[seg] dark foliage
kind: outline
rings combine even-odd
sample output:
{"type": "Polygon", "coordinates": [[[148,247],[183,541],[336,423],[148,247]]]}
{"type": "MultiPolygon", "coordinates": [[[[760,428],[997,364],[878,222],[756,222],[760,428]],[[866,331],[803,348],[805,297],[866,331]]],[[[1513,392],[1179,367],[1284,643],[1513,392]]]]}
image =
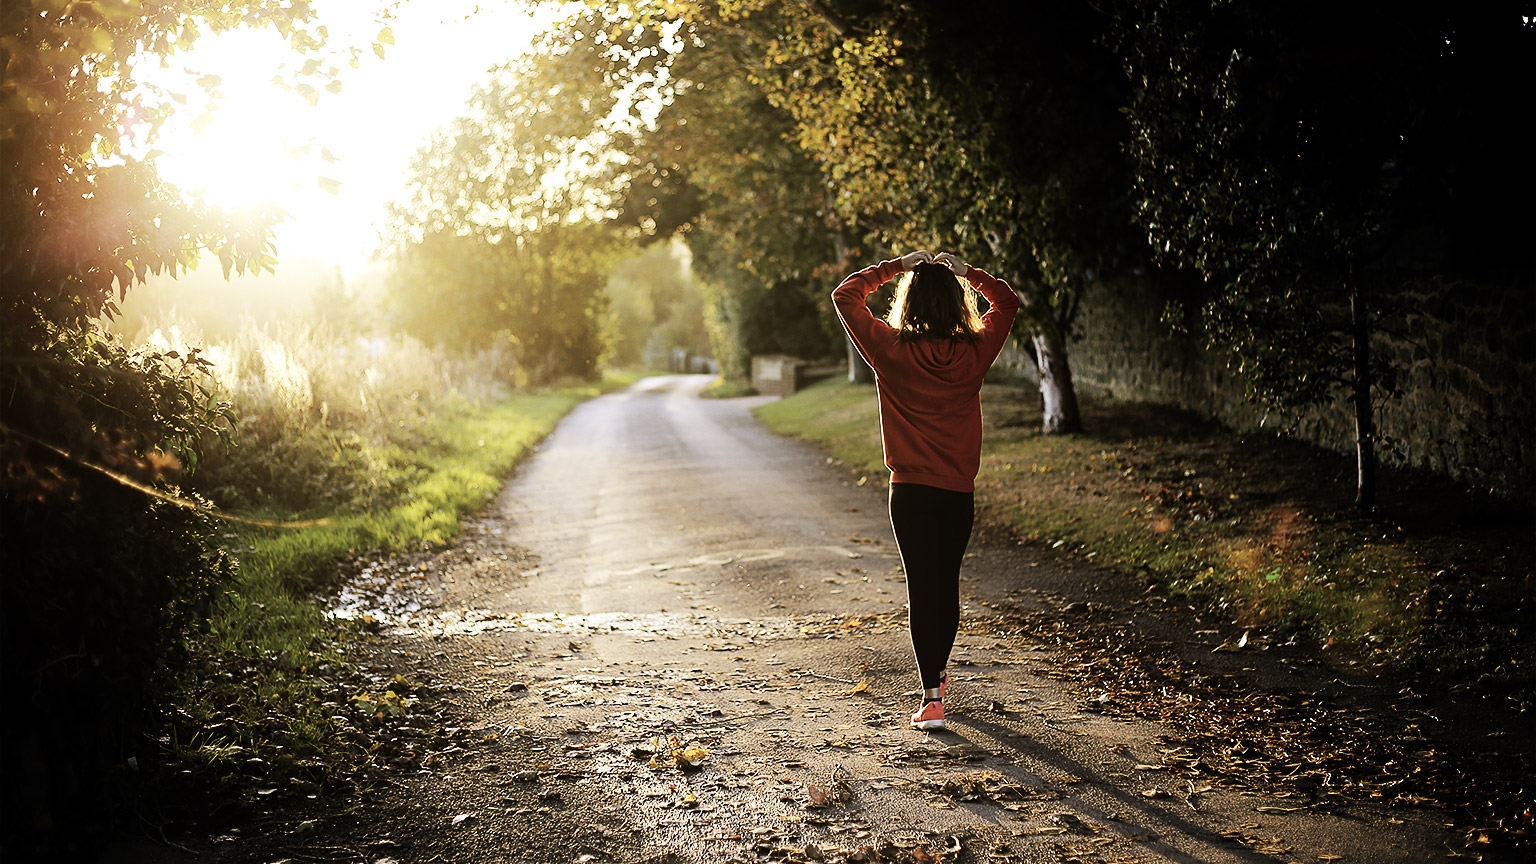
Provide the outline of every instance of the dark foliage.
{"type": "Polygon", "coordinates": [[[212,520],[203,514],[166,503],[64,461],[43,457],[30,462],[61,486],[42,495],[32,483],[9,482],[0,509],[0,555],[7,572],[0,590],[7,622],[0,640],[0,685],[8,697],[4,737],[10,771],[3,796],[8,828],[0,842],[7,860],[82,860],[97,846],[135,771],[128,759],[148,756],[154,748],[142,733],[150,727],[155,707],[185,655],[186,638],[206,623],[212,606],[233,581],[234,561],[212,544],[212,520]]]}

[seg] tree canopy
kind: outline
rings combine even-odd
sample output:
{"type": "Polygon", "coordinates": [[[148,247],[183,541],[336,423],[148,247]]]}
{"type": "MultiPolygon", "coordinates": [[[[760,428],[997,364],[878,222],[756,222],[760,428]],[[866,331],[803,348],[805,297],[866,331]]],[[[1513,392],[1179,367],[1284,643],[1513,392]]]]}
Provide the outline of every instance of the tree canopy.
{"type": "MultiPolygon", "coordinates": [[[[977,2],[932,6],[892,2],[683,4],[590,0],[578,16],[588,28],[635,36],[651,30],[645,68],[638,78],[621,45],[602,56],[616,83],[647,78],[659,87],[664,108],[655,134],[672,158],[692,154],[680,181],[718,190],[701,205],[700,220],[715,223],[714,241],[737,246],[728,253],[769,284],[784,273],[816,274],[822,289],[855,265],[857,251],[876,258],[919,247],[951,249],[1010,279],[1029,302],[1024,319],[1033,358],[1040,360],[1048,431],[1070,431],[1078,426],[1065,340],[1083,287],[1139,260],[1125,209],[1126,161],[1120,149],[1124,82],[1113,55],[1096,40],[1107,18],[1088,4],[1033,6],[977,2]],[[820,243],[773,246],[775,235],[803,228],[827,238],[820,243]],[[995,22],[1021,14],[1028,26],[1001,30],[995,22]],[[677,119],[687,111],[696,118],[683,135],[677,119]]],[[[584,52],[578,40],[561,43],[574,54],[584,52]]]]}
{"type": "Polygon", "coordinates": [[[658,120],[636,140],[623,216],[646,231],[693,230],[717,248],[696,260],[735,262],[747,276],[719,293],[739,330],[753,313],[742,298],[786,274],[814,272],[827,281],[853,267],[856,251],[878,257],[917,247],[949,248],[1010,280],[1026,300],[1020,334],[1040,374],[1046,432],[1078,428],[1068,351],[1075,316],[1089,285],[1111,292],[1142,291],[1153,281],[1179,286],[1189,305],[1172,317],[1201,331],[1209,347],[1229,353],[1252,398],[1290,417],[1300,407],[1352,404],[1362,446],[1375,446],[1371,405],[1393,393],[1393,370],[1373,348],[1382,329],[1399,320],[1398,289],[1416,274],[1512,273],[1527,267],[1532,208],[1510,212],[1510,183],[1532,191],[1522,163],[1530,114],[1517,109],[1529,90],[1533,26],[1508,9],[1423,3],[1295,4],[1140,2],[1028,4],[967,0],[939,5],[876,0],[673,2],[588,0],[573,14],[574,29],[551,39],[550,47],[605,73],[605,86],[653,91],[658,120]],[[603,34],[586,44],[569,33],[603,34]]]}
{"type": "Polygon", "coordinates": [[[568,62],[569,55],[534,55],[498,68],[472,94],[462,116],[420,149],[409,171],[407,198],[392,206],[387,242],[395,264],[391,287],[397,321],[407,330],[438,343],[480,348],[497,342],[510,347],[520,383],[543,383],[563,376],[594,377],[602,352],[606,297],[601,288],[615,249],[615,237],[604,224],[616,214],[612,179],[618,157],[611,138],[622,133],[614,113],[624,110],[621,92],[590,84],[600,72],[568,62]]]}

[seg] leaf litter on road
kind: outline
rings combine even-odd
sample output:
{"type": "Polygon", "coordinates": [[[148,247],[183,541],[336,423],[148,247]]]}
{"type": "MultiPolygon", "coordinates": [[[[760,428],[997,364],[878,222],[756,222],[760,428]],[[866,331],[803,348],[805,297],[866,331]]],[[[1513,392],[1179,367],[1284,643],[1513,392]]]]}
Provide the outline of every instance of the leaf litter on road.
{"type": "MultiPolygon", "coordinates": [[[[992,619],[968,622],[969,629],[987,633],[1022,632],[1064,652],[1064,663],[1038,674],[1082,683],[1091,694],[1079,709],[1106,715],[1154,719],[1170,728],[1162,766],[1137,765],[1138,770],[1163,770],[1183,780],[1219,778],[1223,785],[1283,802],[1264,806],[1277,814],[1332,808],[1349,801],[1370,801],[1399,806],[1440,808],[1454,820],[1468,849],[1496,845],[1526,849],[1534,842],[1532,810],[1518,777],[1536,773],[1530,754],[1517,748],[1503,755],[1515,765],[1474,764],[1434,744],[1426,735],[1408,697],[1379,706],[1346,707],[1310,694],[1253,688],[1236,675],[1199,673],[1165,651],[1143,651],[1125,642],[1124,631],[1108,618],[1079,620],[1068,626],[1052,613],[997,604],[992,619]]],[[[1231,644],[1225,650],[1250,650],[1255,640],[1249,632],[1231,644]]]]}

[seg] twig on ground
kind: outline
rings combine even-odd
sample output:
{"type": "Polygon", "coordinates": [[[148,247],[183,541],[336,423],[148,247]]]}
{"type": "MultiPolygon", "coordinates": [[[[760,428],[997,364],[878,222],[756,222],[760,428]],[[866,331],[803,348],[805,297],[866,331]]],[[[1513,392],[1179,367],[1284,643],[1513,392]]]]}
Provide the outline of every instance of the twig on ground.
{"type": "Polygon", "coordinates": [[[814,677],[835,682],[850,685],[858,683],[852,680],[826,675],[806,670],[798,670],[795,674],[814,677]]]}

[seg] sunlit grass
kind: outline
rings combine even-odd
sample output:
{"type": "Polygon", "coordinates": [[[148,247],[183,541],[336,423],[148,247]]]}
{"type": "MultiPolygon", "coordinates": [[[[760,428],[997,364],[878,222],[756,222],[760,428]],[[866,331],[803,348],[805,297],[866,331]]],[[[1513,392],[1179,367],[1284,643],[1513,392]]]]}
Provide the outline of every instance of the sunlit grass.
{"type": "Polygon", "coordinates": [[[290,590],[301,591],[323,583],[326,569],[336,556],[373,550],[400,551],[445,543],[457,534],[462,516],[484,508],[514,467],[574,404],[599,392],[599,385],[584,385],[545,392],[512,394],[499,401],[438,422],[422,438],[424,444],[411,455],[421,468],[415,481],[404,487],[392,506],[333,516],[328,524],[293,531],[241,527],[235,532],[242,574],[275,574],[290,590]]]}
{"type": "MultiPolygon", "coordinates": [[[[1504,515],[1486,526],[1462,492],[1435,496],[1405,489],[1378,519],[1359,519],[1348,510],[1349,490],[1338,457],[1264,436],[1248,439],[1199,421],[1140,406],[1085,400],[1089,431],[1081,436],[1040,436],[1035,395],[1021,388],[990,385],[982,392],[987,425],[976,495],[980,511],[1019,536],[1120,570],[1147,574],[1176,595],[1193,599],[1253,630],[1255,640],[1296,639],[1367,660],[1403,664],[1465,682],[1482,676],[1484,686],[1530,688],[1533,649],[1521,617],[1532,607],[1530,540],[1518,515],[1504,515]]],[[[831,381],[757,409],[772,430],[810,439],[860,472],[883,473],[874,389],[831,381]]]]}
{"type": "Polygon", "coordinates": [[[878,430],[878,411],[874,385],[857,386],[834,380],[820,383],[791,397],[766,403],[755,410],[774,432],[815,440],[833,456],[862,471],[872,472],[883,471],[883,457],[878,430]]]}

